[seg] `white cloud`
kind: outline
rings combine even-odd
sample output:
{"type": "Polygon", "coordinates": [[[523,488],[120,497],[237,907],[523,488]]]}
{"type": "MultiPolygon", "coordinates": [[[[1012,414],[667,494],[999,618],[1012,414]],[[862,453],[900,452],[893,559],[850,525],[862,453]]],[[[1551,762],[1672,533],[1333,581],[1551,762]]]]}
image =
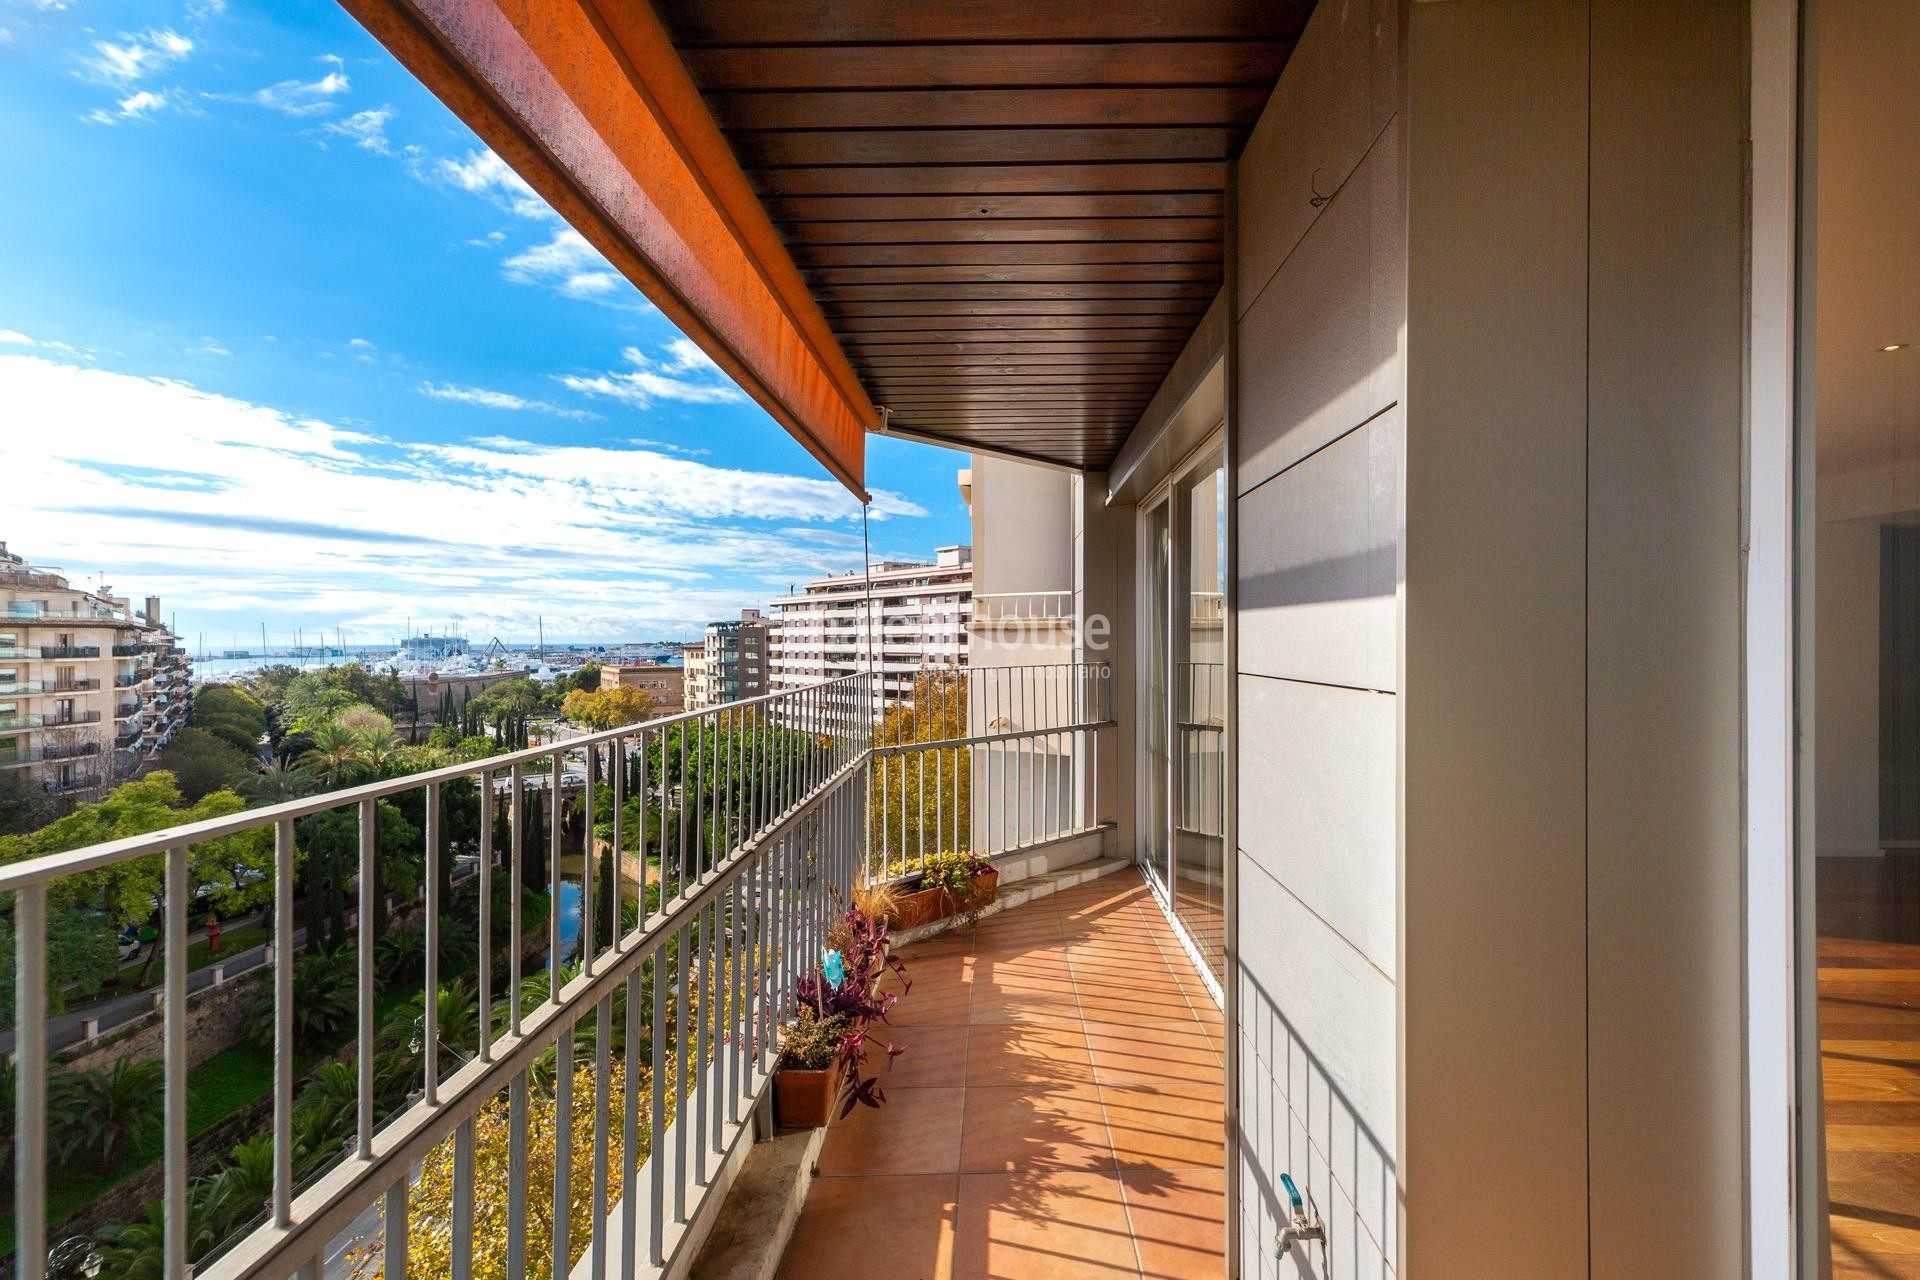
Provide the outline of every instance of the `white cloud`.
{"type": "Polygon", "coordinates": [[[470,150],[462,160],[441,159],[434,170],[441,180],[464,191],[487,196],[517,216],[535,220],[552,218],[552,211],[542,198],[491,149],[470,150]]]}
{"type": "MultiPolygon", "coordinates": [[[[397,634],[408,616],[460,617],[475,640],[528,637],[543,613],[548,635],[673,636],[744,605],[763,603],[769,574],[783,583],[850,567],[846,542],[807,536],[805,531],[855,529],[860,508],[832,479],[708,465],[656,451],[594,444],[553,445],[502,436],[460,443],[398,442],[168,380],[51,361],[8,335],[0,357],[0,402],[8,405],[9,440],[62,439],[58,450],[0,447],[10,485],[9,542],[30,555],[115,566],[116,574],[169,598],[187,627],[340,626],[367,642],[397,634]]],[[[876,507],[891,514],[920,514],[912,502],[882,492],[876,507]]]]}
{"type": "Polygon", "coordinates": [[[376,345],[369,340],[357,336],[349,339],[347,345],[350,347],[368,350],[375,349],[376,345]]]}
{"type": "Polygon", "coordinates": [[[219,356],[229,356],[233,353],[211,336],[204,336],[196,347],[189,348],[189,354],[201,354],[219,356]]]}
{"type": "Polygon", "coordinates": [[[315,81],[285,80],[246,94],[209,94],[205,96],[218,100],[248,103],[274,110],[293,117],[304,117],[322,114],[335,110],[336,104],[332,99],[349,91],[351,87],[349,78],[343,71],[333,70],[315,81]]]}
{"type": "Polygon", "coordinates": [[[226,9],[227,0],[190,0],[186,7],[187,15],[197,21],[205,21],[223,15],[226,9]]]}
{"type": "Polygon", "coordinates": [[[486,408],[531,411],[580,420],[590,419],[598,416],[583,410],[563,408],[546,402],[492,389],[423,381],[418,388],[421,393],[431,398],[486,408]]]}
{"type": "Polygon", "coordinates": [[[193,50],[193,41],[169,29],[155,29],[139,35],[122,35],[118,41],[96,41],[93,45],[93,55],[82,59],[82,65],[96,79],[109,83],[124,85],[143,78],[156,71],[184,60],[193,50]]]}
{"type": "Polygon", "coordinates": [[[396,114],[391,107],[383,106],[357,112],[340,121],[327,123],[321,127],[325,133],[347,139],[355,145],[382,155],[396,154],[386,135],[386,125],[396,114]]]}
{"type": "Polygon", "coordinates": [[[666,359],[652,359],[636,347],[623,348],[621,355],[634,368],[590,376],[558,375],[559,382],[582,394],[607,397],[644,409],[658,399],[692,403],[721,403],[742,400],[744,395],[694,344],[681,337],[665,345],[666,359]]]}
{"type": "Polygon", "coordinates": [[[556,231],[550,240],[508,257],[502,264],[502,274],[508,280],[520,283],[547,285],[564,296],[584,300],[601,301],[616,297],[627,298],[633,293],[626,282],[579,232],[569,227],[556,231]]]}
{"type": "Polygon", "coordinates": [[[62,354],[91,361],[96,358],[94,350],[90,348],[84,351],[64,341],[33,338],[19,331],[11,329],[0,329],[0,344],[23,346],[58,352],[62,354]]]}

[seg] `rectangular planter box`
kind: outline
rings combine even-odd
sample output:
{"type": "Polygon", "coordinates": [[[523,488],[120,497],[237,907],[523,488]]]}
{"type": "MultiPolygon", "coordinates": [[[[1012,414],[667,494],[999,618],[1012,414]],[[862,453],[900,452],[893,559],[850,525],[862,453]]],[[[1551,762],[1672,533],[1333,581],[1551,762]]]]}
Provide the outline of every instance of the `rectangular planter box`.
{"type": "Polygon", "coordinates": [[[815,1070],[782,1067],[776,1070],[774,1079],[776,1124],[781,1128],[802,1129],[823,1127],[832,1117],[840,1091],[842,1068],[838,1058],[830,1068],[815,1070]]]}
{"type": "MultiPolygon", "coordinates": [[[[902,895],[897,905],[894,927],[903,931],[953,916],[960,908],[943,888],[931,888],[902,895]]],[[[990,867],[976,873],[976,896],[968,908],[976,910],[996,900],[999,871],[990,867]]]]}

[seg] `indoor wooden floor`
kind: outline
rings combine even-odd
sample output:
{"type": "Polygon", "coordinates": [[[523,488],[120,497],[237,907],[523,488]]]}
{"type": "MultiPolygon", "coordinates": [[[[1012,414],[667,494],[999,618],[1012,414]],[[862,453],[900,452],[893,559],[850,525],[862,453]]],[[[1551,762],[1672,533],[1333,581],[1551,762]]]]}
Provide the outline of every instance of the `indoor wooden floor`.
{"type": "Polygon", "coordinates": [[[1834,1280],[1920,1280],[1920,861],[1897,855],[1882,859],[1833,859],[1822,861],[1819,882],[1818,982],[1834,1280]]]}

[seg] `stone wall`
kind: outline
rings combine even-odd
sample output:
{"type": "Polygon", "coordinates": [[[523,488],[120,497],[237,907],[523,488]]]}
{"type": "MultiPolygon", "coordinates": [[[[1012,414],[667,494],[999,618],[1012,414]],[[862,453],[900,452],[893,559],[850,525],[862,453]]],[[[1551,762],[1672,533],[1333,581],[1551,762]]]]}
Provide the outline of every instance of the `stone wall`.
{"type": "MultiPolygon", "coordinates": [[[[272,969],[263,965],[218,986],[211,986],[189,995],[187,1013],[187,1050],[190,1069],[238,1042],[245,1036],[249,1009],[267,989],[272,969]]],[[[53,1056],[56,1064],[61,1070],[80,1071],[110,1068],[117,1060],[158,1061],[164,1053],[164,1019],[156,1009],[94,1040],[78,1043],[53,1056]]]]}

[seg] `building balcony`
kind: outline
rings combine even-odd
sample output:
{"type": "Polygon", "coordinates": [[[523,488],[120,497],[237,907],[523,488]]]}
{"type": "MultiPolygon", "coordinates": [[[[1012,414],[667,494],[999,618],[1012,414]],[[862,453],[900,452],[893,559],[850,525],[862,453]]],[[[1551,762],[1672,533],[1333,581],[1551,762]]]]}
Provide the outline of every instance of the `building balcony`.
{"type": "Polygon", "coordinates": [[[860,1107],[830,1126],[781,1270],[783,1276],[825,1275],[844,1268],[846,1245],[885,1223],[887,1270],[925,1277],[1198,1277],[1224,1274],[1225,1147],[1223,1017],[1138,872],[1130,868],[1076,885],[901,950],[912,984],[883,1033],[906,1048],[883,1078],[888,1101],[878,1110],[860,1107]]]}
{"type": "Polygon", "coordinates": [[[142,677],[138,672],[116,674],[113,681],[115,688],[131,688],[141,683],[142,677]]]}
{"type": "Polygon", "coordinates": [[[54,728],[85,725],[100,723],[103,717],[99,710],[74,710],[62,713],[47,713],[44,717],[44,728],[54,728]]]}
{"type": "Polygon", "coordinates": [[[143,705],[140,701],[124,701],[117,704],[114,709],[115,720],[124,720],[138,715],[142,709],[143,705]]]}
{"type": "Polygon", "coordinates": [[[0,733],[33,729],[39,729],[45,717],[37,713],[0,713],[0,733]]]}
{"type": "Polygon", "coordinates": [[[40,657],[49,660],[80,659],[91,659],[100,657],[100,647],[96,645],[68,645],[66,646],[40,646],[40,657]]]}
{"type": "Polygon", "coordinates": [[[132,657],[139,656],[147,651],[146,646],[139,644],[116,644],[111,647],[111,654],[116,657],[132,657]]]}
{"type": "MultiPolygon", "coordinates": [[[[493,821],[476,824],[479,862],[506,885],[524,883],[523,859],[555,845],[563,856],[541,863],[557,903],[536,932],[547,959],[481,947],[472,972],[393,976],[373,945],[354,951],[360,986],[383,1002],[441,987],[405,1036],[362,1001],[349,1034],[385,1048],[325,1139],[270,1172],[284,1214],[277,1225],[245,1210],[216,1228],[225,1243],[169,1232],[164,1274],[279,1277],[302,1257],[377,1258],[436,1214],[455,1217],[449,1273],[465,1274],[470,1258],[561,1255],[561,1269],[587,1275],[593,1253],[609,1276],[687,1274],[711,1232],[722,1238],[752,1211],[729,1194],[767,1129],[780,1026],[796,1015],[795,987],[857,882],[917,874],[942,847],[994,854],[1008,891],[976,919],[905,949],[913,981],[887,1032],[907,1050],[881,1081],[889,1101],[833,1123],[784,1262],[785,1275],[845,1269],[850,1215],[877,1208],[909,1274],[944,1275],[981,1266],[1009,1276],[1062,1250],[1103,1264],[1158,1249],[1156,1266],[1218,1257],[1222,1134],[1218,1019],[1132,863],[1104,848],[1113,830],[1088,792],[961,787],[961,762],[1031,737],[1037,761],[1043,734],[1087,744],[1109,727],[1101,691],[1069,718],[1019,731],[892,741],[866,674],[756,699],[751,718],[725,706],[310,798],[0,868],[0,891],[14,892],[22,990],[44,991],[46,894],[67,874],[163,854],[182,885],[192,845],[335,808],[348,823],[372,822],[378,798],[472,781],[498,805],[586,761],[662,800],[657,820],[610,836],[629,856],[601,871],[568,853],[565,824],[492,848],[493,821]],[[692,720],[726,772],[639,750],[692,720]],[[599,904],[633,895],[643,865],[659,907],[608,936],[599,904]],[[477,988],[521,1010],[478,1027],[455,993],[477,988]],[[530,1158],[529,1143],[554,1132],[578,1135],[566,1160],[530,1158]],[[1015,838],[975,840],[972,814],[991,809],[1015,838]],[[914,827],[895,829],[895,788],[910,788],[914,827]],[[702,833],[684,844],[669,833],[682,814],[700,814],[702,833]],[[575,1206],[559,1242],[542,1205],[575,1206]]],[[[439,901],[431,843],[417,903],[424,955],[439,956],[442,921],[492,932],[488,893],[439,901]]],[[[183,1104],[176,1104],[160,1139],[174,1194],[200,1204],[183,1104]]],[[[17,1079],[44,1082],[48,1047],[40,1013],[22,1000],[17,1079]]],[[[187,946],[189,892],[167,894],[161,920],[167,948],[187,946]]],[[[303,1080],[273,1081],[259,1131],[293,1115],[303,1080]]],[[[293,1044],[292,964],[275,965],[277,1036],[293,1044]]],[[[169,1097],[184,1098],[192,1074],[182,1038],[170,1037],[169,1097]]],[[[26,1133],[43,1121],[44,1086],[26,1085],[18,1102],[26,1133]]],[[[18,1204],[45,1204],[45,1173],[23,1162],[18,1204]]],[[[270,879],[292,892],[294,843],[281,841],[270,879]]],[[[290,958],[303,913],[277,910],[278,945],[290,958]]],[[[163,1002],[162,1021],[189,1016],[185,997],[163,1002]]],[[[501,895],[512,938],[522,901],[501,895]]],[[[1051,755],[1062,773],[1091,756],[1051,755]]]]}
{"type": "Polygon", "coordinates": [[[101,782],[101,775],[90,771],[83,773],[77,772],[68,776],[45,779],[42,784],[45,791],[52,794],[62,794],[88,790],[98,787],[101,782]]]}
{"type": "Polygon", "coordinates": [[[70,693],[95,691],[101,689],[101,679],[89,677],[45,682],[45,693],[70,693]]]}
{"type": "Polygon", "coordinates": [[[0,696],[13,696],[36,695],[42,692],[43,685],[41,681],[17,681],[0,681],[0,696]]]}
{"type": "Polygon", "coordinates": [[[0,660],[13,659],[36,659],[40,657],[42,652],[42,646],[26,646],[10,645],[0,647],[0,660]]]}
{"type": "Polygon", "coordinates": [[[99,742],[88,741],[61,746],[33,746],[22,748],[17,747],[10,752],[0,754],[0,769],[7,769],[63,760],[84,758],[97,755],[100,749],[99,742]]]}

